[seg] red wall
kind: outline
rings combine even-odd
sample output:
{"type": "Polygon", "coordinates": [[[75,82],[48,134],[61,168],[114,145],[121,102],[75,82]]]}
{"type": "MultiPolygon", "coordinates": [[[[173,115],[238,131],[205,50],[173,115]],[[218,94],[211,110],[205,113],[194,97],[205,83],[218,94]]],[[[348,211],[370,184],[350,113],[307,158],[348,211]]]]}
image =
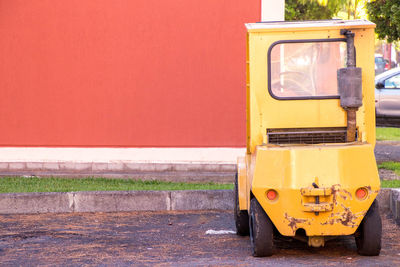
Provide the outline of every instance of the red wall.
{"type": "Polygon", "coordinates": [[[150,146],[161,147],[190,146],[245,146],[245,22],[260,21],[260,0],[32,0],[0,0],[0,146],[113,146],[133,147],[150,146]]]}

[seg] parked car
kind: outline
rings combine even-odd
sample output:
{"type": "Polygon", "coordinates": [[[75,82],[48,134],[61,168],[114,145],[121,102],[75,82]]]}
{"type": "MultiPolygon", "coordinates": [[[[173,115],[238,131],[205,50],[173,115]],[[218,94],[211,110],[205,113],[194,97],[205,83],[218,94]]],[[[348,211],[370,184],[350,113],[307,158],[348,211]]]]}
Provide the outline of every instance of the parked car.
{"type": "Polygon", "coordinates": [[[387,62],[383,57],[383,56],[379,54],[375,54],[375,75],[382,73],[387,70],[387,62]]]}
{"type": "Polygon", "coordinates": [[[388,71],[384,72],[380,74],[375,77],[375,105],[377,121],[377,124],[383,125],[400,126],[400,68],[395,68],[388,71]]]}

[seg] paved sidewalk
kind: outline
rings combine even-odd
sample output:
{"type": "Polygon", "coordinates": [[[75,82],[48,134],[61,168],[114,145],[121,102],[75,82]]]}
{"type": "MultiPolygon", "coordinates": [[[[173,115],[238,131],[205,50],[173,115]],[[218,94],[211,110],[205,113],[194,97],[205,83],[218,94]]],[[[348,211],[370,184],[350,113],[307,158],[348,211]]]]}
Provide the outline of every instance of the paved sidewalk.
{"type": "MultiPolygon", "coordinates": [[[[16,163],[35,162],[52,163],[63,162],[86,163],[116,163],[120,162],[133,163],[196,163],[205,164],[209,163],[214,164],[235,164],[238,156],[244,156],[246,152],[246,148],[227,148],[223,147],[203,148],[72,148],[26,147],[0,147],[0,165],[6,163],[16,163]]],[[[394,141],[378,141],[375,150],[377,161],[390,160],[400,161],[400,142],[394,141]]]]}
{"type": "MultiPolygon", "coordinates": [[[[238,156],[245,156],[246,148],[56,148],[34,147],[29,148],[9,147],[0,148],[0,176],[11,175],[37,176],[84,177],[106,177],[142,179],[146,180],[153,179],[168,181],[204,182],[232,182],[236,171],[236,161],[238,156]]],[[[400,161],[400,142],[377,142],[375,153],[377,162],[388,161],[400,161]]]]}
{"type": "Polygon", "coordinates": [[[167,181],[206,182],[232,182],[236,171],[236,158],[245,154],[245,148],[42,148],[16,148],[0,148],[0,175],[48,176],[83,177],[93,176],[98,177],[132,178],[139,179],[154,179],[167,181]]]}
{"type": "Polygon", "coordinates": [[[245,154],[245,148],[226,148],[222,147],[208,148],[58,148],[36,147],[2,147],[0,150],[0,162],[72,162],[85,163],[89,162],[98,163],[133,162],[150,163],[185,163],[189,162],[198,163],[236,163],[237,157],[245,154]]]}

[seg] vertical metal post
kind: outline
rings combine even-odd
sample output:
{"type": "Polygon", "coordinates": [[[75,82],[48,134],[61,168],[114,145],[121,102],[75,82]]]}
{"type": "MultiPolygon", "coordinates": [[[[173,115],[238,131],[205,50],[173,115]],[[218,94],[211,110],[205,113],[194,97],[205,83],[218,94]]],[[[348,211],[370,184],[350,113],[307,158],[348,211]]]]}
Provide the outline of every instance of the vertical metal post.
{"type": "Polygon", "coordinates": [[[347,127],[346,142],[352,142],[356,141],[356,112],[362,104],[362,74],[361,69],[356,67],[356,58],[355,53],[354,38],[355,34],[349,30],[344,29],[339,32],[346,37],[347,51],[347,67],[338,70],[338,82],[340,98],[340,103],[342,108],[346,111],[347,115],[347,127]]]}

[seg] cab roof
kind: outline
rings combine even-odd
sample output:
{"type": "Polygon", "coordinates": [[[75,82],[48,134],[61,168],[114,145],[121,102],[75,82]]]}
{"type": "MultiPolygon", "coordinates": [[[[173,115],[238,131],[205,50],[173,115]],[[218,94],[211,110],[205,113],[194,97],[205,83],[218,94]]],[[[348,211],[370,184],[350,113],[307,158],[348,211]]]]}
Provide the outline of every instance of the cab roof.
{"type": "Polygon", "coordinates": [[[316,28],[320,30],[325,29],[346,28],[350,28],[354,29],[359,28],[375,28],[375,24],[367,20],[363,19],[356,20],[334,20],[296,21],[280,21],[268,22],[248,23],[244,24],[249,32],[257,32],[272,31],[297,29],[306,30],[312,30],[316,28]]]}

